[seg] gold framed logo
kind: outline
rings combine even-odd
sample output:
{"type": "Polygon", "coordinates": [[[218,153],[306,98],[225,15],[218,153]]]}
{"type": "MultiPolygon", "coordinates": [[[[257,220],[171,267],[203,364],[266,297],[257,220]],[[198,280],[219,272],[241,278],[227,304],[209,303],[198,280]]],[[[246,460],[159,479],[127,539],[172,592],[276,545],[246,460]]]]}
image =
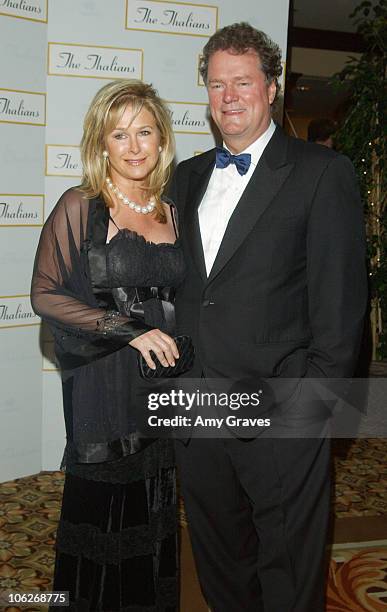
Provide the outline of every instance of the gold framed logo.
{"type": "Polygon", "coordinates": [[[0,194],[0,227],[42,227],[44,222],[44,216],[45,198],[43,194],[0,194]]]}
{"type": "Polygon", "coordinates": [[[21,294],[23,295],[7,296],[0,296],[0,329],[35,326],[40,324],[40,318],[33,312],[29,294],[21,294]]]}
{"type": "Polygon", "coordinates": [[[47,23],[48,19],[48,0],[0,0],[0,15],[33,21],[47,23]]]}
{"type": "Polygon", "coordinates": [[[15,90],[0,88],[0,123],[24,124],[38,126],[46,126],[46,93],[35,92],[24,90],[15,90]]]}
{"type": "Polygon", "coordinates": [[[198,134],[211,135],[211,131],[208,114],[208,103],[200,103],[176,101],[167,101],[166,101],[170,110],[173,129],[174,133],[181,134],[198,134]]]}
{"type": "Polygon", "coordinates": [[[122,48],[106,46],[92,46],[80,44],[53,42],[48,42],[48,62],[47,71],[48,75],[67,77],[90,78],[107,79],[112,80],[122,78],[136,78],[142,80],[143,76],[143,49],[122,48]]]}
{"type": "Polygon", "coordinates": [[[82,177],[82,166],[80,154],[80,149],[78,145],[46,144],[45,151],[45,175],[48,176],[75,177],[82,177]]]}
{"type": "Polygon", "coordinates": [[[145,31],[176,35],[203,37],[207,38],[213,34],[218,28],[218,7],[213,5],[201,4],[196,4],[185,2],[170,2],[166,0],[126,0],[126,8],[125,25],[126,29],[131,30],[145,31]]]}

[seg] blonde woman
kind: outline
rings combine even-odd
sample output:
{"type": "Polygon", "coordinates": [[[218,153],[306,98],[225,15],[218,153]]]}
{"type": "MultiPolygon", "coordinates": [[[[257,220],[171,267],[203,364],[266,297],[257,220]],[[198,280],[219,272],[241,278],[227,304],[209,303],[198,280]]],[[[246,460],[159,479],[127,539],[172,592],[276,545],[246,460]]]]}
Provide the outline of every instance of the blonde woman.
{"type": "Polygon", "coordinates": [[[174,140],[168,111],[151,86],[135,80],[118,80],[104,86],[95,96],[85,117],[81,149],[84,172],[81,186],[69,189],[62,195],[45,224],[37,252],[32,283],[32,302],[35,312],[48,322],[54,335],[57,356],[62,370],[64,411],[67,439],[64,461],[66,475],[61,516],[58,530],[54,590],[69,590],[72,610],[177,610],[176,505],[174,459],[170,441],[145,438],[140,435],[145,407],[138,397],[142,382],[138,372],[137,353],[141,352],[150,367],[154,367],[151,350],[164,366],[173,365],[179,354],[172,336],[174,330],[162,306],[172,299],[173,289],[183,281],[184,261],[176,230],[173,204],[161,197],[174,155],[174,140]]]}

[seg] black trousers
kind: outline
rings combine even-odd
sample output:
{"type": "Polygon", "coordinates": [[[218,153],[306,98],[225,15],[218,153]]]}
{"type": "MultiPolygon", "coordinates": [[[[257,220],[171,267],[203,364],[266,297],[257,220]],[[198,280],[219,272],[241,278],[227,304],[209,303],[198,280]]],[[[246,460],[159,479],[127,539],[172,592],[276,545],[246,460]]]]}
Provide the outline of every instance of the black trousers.
{"type": "Polygon", "coordinates": [[[236,439],[192,439],[186,444],[176,440],[176,450],[182,490],[188,519],[192,546],[202,590],[208,604],[213,612],[323,612],[327,564],[325,553],[330,501],[330,439],[271,439],[259,437],[251,441],[243,441],[236,439]]]}

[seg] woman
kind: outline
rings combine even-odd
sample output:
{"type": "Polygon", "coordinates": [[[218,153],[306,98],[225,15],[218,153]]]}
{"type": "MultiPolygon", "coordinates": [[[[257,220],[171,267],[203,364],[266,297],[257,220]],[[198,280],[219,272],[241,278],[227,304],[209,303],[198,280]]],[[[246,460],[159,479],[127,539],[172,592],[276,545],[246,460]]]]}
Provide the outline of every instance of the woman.
{"type": "Polygon", "coordinates": [[[141,429],[146,417],[146,407],[140,399],[144,384],[138,373],[137,355],[140,351],[150,367],[155,367],[151,350],[164,366],[173,365],[179,354],[172,336],[173,326],[165,313],[171,310],[172,289],[183,280],[184,262],[176,231],[173,206],[160,198],[174,154],[174,143],[169,113],[150,85],[134,80],[118,80],[103,87],[96,95],[85,117],[81,150],[84,172],[82,186],[70,189],[62,195],[44,226],[37,253],[32,283],[32,302],[35,312],[49,323],[55,338],[56,353],[62,369],[64,410],[67,439],[64,461],[66,474],[60,522],[58,528],[54,591],[69,590],[72,610],[177,610],[176,505],[174,460],[170,442],[141,437],[141,429]]]}

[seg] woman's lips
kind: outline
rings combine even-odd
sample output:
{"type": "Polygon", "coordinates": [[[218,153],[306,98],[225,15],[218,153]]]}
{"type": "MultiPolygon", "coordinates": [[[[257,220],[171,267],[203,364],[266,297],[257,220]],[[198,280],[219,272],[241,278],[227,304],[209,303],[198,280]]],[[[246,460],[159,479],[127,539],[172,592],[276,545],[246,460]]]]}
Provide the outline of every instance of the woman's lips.
{"type": "Polygon", "coordinates": [[[129,165],[136,166],[140,165],[144,162],[146,158],[136,160],[134,159],[125,160],[125,162],[129,164],[129,165]]]}

